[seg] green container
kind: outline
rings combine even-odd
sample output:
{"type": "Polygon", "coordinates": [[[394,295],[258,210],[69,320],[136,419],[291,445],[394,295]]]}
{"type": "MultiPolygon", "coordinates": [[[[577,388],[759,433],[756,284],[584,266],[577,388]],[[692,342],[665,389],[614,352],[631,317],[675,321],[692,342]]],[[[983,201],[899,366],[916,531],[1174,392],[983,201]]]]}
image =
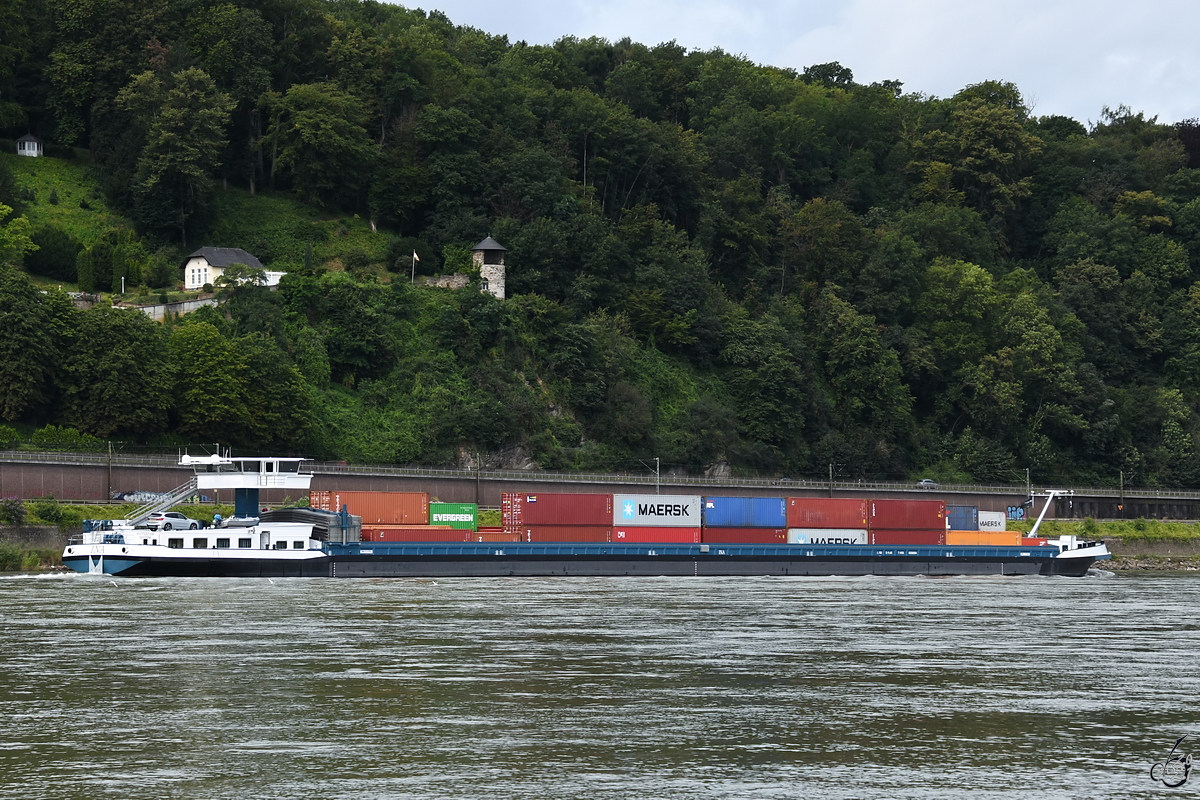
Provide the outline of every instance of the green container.
{"type": "Polygon", "coordinates": [[[452,529],[478,531],[478,508],[476,504],[456,503],[429,502],[430,525],[450,525],[452,529]]]}

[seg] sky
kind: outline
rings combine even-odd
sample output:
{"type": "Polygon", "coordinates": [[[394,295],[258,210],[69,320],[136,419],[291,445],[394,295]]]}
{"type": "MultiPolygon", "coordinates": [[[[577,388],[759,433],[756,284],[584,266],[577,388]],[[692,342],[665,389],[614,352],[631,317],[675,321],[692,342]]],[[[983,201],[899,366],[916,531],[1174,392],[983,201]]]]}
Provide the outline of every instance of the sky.
{"type": "Polygon", "coordinates": [[[631,0],[442,0],[424,3],[406,0],[403,5],[445,12],[452,22],[532,44],[549,44],[566,35],[617,40],[626,37],[649,46],[671,40],[690,49],[721,49],[761,64],[794,68],[835,61],[852,70],[857,83],[900,80],[905,90],[943,98],[979,81],[998,80],[1016,83],[1035,116],[1066,115],[1086,124],[1100,120],[1103,108],[1123,105],[1165,123],[1200,117],[1200,7],[1195,0],[972,0],[631,0]]]}

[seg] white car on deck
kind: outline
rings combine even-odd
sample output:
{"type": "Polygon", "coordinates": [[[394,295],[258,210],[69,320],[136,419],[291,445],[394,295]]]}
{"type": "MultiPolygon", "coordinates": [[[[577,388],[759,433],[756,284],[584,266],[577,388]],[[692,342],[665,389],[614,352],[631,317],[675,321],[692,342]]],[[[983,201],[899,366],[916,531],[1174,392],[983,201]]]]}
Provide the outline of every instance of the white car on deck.
{"type": "Polygon", "coordinates": [[[161,527],[163,531],[180,530],[194,530],[201,527],[199,522],[189,518],[178,512],[161,512],[150,515],[145,522],[146,527],[153,531],[157,531],[161,527]]]}

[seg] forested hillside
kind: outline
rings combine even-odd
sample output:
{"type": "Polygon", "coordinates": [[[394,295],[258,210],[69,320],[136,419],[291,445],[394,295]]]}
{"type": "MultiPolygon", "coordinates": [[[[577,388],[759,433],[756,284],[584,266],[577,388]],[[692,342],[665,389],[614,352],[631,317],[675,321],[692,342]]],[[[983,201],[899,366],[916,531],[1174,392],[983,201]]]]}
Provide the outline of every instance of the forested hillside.
{"type": "Polygon", "coordinates": [[[1034,115],[1015,86],[1001,80],[968,86],[949,99],[906,93],[900,80],[862,86],[836,62],[791,72],[716,51],[568,38],[538,47],[454,24],[442,15],[360,0],[0,0],[0,133],[6,153],[30,131],[79,176],[38,191],[14,155],[0,165],[0,415],[14,437],[48,425],[139,443],[207,442],[376,463],[535,465],[549,469],[641,470],[657,456],[666,468],[698,474],[716,467],[778,475],[860,477],[1020,480],[1195,485],[1200,475],[1200,122],[1153,120],[1126,108],[1098,110],[1096,122],[1034,115]],[[79,308],[39,275],[89,291],[168,289],[180,281],[182,257],[201,245],[243,247],[286,276],[276,292],[254,286],[220,286],[225,304],[158,324],[131,310],[79,308]],[[507,299],[409,284],[415,252],[417,274],[471,272],[469,248],[489,234],[507,247],[507,299]]]}

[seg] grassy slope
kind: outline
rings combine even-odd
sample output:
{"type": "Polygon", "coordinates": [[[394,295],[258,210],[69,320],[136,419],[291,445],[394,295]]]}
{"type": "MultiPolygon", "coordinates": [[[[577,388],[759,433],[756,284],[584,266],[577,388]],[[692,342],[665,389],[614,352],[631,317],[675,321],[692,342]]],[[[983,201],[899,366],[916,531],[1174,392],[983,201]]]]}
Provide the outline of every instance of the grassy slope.
{"type": "MultiPolygon", "coordinates": [[[[187,246],[188,253],[200,246],[240,247],[259,257],[264,263],[286,269],[288,264],[303,264],[308,243],[312,243],[314,260],[318,263],[337,262],[351,250],[363,250],[372,261],[382,263],[388,240],[387,233],[371,231],[369,224],[356,215],[344,215],[308,207],[285,193],[260,193],[254,196],[240,188],[216,189],[211,230],[187,246]]],[[[87,163],[50,158],[30,158],[0,153],[20,187],[33,189],[37,200],[25,204],[24,213],[33,226],[52,224],[70,233],[85,245],[91,245],[102,233],[115,227],[134,227],[133,222],[107,207],[87,163]],[[48,202],[52,189],[58,194],[58,204],[48,202]],[[90,209],[81,208],[80,203],[85,200],[90,209]]]]}
{"type": "Polygon", "coordinates": [[[18,185],[33,190],[36,197],[34,202],[25,202],[24,213],[34,227],[44,224],[54,225],[68,232],[85,245],[90,245],[104,232],[115,227],[132,227],[132,222],[109,209],[101,196],[86,164],[51,158],[31,158],[4,154],[0,156],[10,168],[18,185]],[[59,201],[56,205],[48,202],[52,190],[56,191],[59,201]],[[90,208],[85,210],[80,204],[85,199],[90,208]]]}

